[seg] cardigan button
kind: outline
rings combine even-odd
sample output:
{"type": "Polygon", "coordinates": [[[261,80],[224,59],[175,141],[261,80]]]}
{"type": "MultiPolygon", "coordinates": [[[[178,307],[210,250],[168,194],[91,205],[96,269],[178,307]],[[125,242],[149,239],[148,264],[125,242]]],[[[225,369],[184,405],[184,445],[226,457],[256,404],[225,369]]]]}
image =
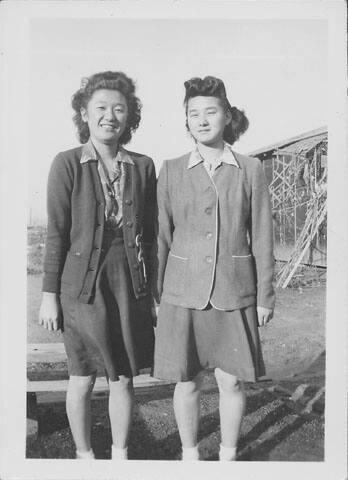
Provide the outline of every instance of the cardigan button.
{"type": "Polygon", "coordinates": [[[138,293],[141,293],[143,291],[143,287],[138,287],[137,290],[138,293]]]}
{"type": "Polygon", "coordinates": [[[205,213],[209,215],[212,213],[212,208],[211,207],[207,207],[205,210],[205,213]]]}
{"type": "Polygon", "coordinates": [[[206,262],[210,264],[211,262],[212,264],[213,258],[211,256],[207,256],[206,258],[206,262]]]}
{"type": "Polygon", "coordinates": [[[132,205],[132,203],[133,203],[131,199],[128,199],[125,201],[126,205],[132,205]]]}
{"type": "Polygon", "coordinates": [[[206,237],[209,241],[213,236],[212,232],[208,232],[206,233],[206,237]]]}
{"type": "Polygon", "coordinates": [[[134,264],[133,267],[133,269],[138,270],[139,270],[140,266],[138,264],[134,264]]]}
{"type": "Polygon", "coordinates": [[[130,242],[126,245],[130,248],[134,248],[135,247],[135,243],[134,242],[130,242]]]}
{"type": "Polygon", "coordinates": [[[133,226],[133,222],[129,221],[128,220],[126,224],[127,226],[127,227],[131,228],[133,226]]]}

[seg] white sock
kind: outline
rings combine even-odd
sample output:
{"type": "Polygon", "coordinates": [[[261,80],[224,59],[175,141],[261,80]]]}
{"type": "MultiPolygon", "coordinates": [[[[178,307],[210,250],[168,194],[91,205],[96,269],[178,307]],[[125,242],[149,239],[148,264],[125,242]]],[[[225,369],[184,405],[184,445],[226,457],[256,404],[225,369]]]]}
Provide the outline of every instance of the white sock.
{"type": "Polygon", "coordinates": [[[193,447],[182,448],[182,460],[185,461],[199,460],[199,456],[198,445],[197,445],[193,447]]]}
{"type": "Polygon", "coordinates": [[[225,447],[221,444],[220,443],[219,460],[222,461],[234,461],[236,460],[237,452],[237,447],[225,447]]]}
{"type": "Polygon", "coordinates": [[[112,460],[127,460],[128,458],[128,447],[123,448],[119,448],[113,445],[112,444],[111,451],[111,456],[112,460]]]}
{"type": "Polygon", "coordinates": [[[76,459],[93,459],[95,458],[94,453],[92,449],[91,449],[87,451],[80,451],[76,450],[76,459]]]}

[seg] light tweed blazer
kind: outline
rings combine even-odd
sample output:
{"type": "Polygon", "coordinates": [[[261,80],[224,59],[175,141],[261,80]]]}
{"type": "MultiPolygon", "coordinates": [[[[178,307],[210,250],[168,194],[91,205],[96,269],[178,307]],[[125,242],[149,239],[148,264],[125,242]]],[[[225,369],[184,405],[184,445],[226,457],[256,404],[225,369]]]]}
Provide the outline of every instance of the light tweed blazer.
{"type": "Polygon", "coordinates": [[[201,162],[189,168],[190,153],[176,159],[165,161],[160,172],[157,185],[157,196],[159,215],[159,225],[157,249],[158,268],[156,289],[157,299],[188,308],[203,309],[210,302],[216,309],[227,310],[239,309],[254,304],[269,308],[274,308],[274,290],[272,285],[274,265],[272,216],[268,189],[262,166],[259,160],[233,152],[237,164],[222,163],[211,179],[201,162]]]}

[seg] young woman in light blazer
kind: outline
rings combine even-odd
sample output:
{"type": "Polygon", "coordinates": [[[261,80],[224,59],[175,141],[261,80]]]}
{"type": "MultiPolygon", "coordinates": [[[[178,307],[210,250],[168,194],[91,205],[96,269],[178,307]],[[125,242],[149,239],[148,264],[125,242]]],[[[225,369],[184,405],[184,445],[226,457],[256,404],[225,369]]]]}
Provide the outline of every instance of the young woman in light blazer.
{"type": "Polygon", "coordinates": [[[220,460],[236,460],[237,443],[245,405],[244,381],[253,381],[265,374],[258,329],[272,318],[274,305],[274,293],[272,284],[274,263],[272,239],[272,221],[269,194],[262,166],[259,160],[236,153],[231,146],[248,127],[248,121],[243,112],[231,106],[227,98],[224,84],[220,79],[210,76],[203,78],[193,78],[185,83],[186,94],[184,102],[187,128],[196,144],[193,152],[163,163],[158,180],[157,195],[159,214],[157,295],[160,302],[155,347],[154,377],[177,382],[174,394],[174,409],[181,439],[183,460],[199,459],[197,440],[202,370],[213,367],[218,386],[221,429],[220,460]]]}

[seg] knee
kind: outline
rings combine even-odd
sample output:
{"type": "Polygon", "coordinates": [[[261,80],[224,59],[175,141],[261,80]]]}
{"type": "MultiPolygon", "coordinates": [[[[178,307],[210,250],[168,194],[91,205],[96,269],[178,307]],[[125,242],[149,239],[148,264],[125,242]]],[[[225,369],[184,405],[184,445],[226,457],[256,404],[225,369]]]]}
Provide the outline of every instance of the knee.
{"type": "Polygon", "coordinates": [[[81,398],[88,397],[91,393],[93,389],[96,377],[94,374],[89,376],[70,376],[69,380],[69,384],[68,391],[70,396],[81,398]]]}
{"type": "Polygon", "coordinates": [[[216,367],[215,372],[215,376],[220,392],[229,393],[235,393],[243,391],[243,382],[237,377],[233,375],[227,373],[216,367]]]}
{"type": "Polygon", "coordinates": [[[176,385],[175,389],[176,393],[181,395],[184,396],[188,396],[193,395],[199,393],[201,388],[202,382],[200,375],[198,375],[195,379],[191,381],[179,382],[176,385]]]}
{"type": "Polygon", "coordinates": [[[117,393],[128,392],[133,389],[133,379],[125,376],[119,376],[119,379],[116,381],[109,381],[109,384],[110,392],[114,392],[113,391],[117,393]]]}

